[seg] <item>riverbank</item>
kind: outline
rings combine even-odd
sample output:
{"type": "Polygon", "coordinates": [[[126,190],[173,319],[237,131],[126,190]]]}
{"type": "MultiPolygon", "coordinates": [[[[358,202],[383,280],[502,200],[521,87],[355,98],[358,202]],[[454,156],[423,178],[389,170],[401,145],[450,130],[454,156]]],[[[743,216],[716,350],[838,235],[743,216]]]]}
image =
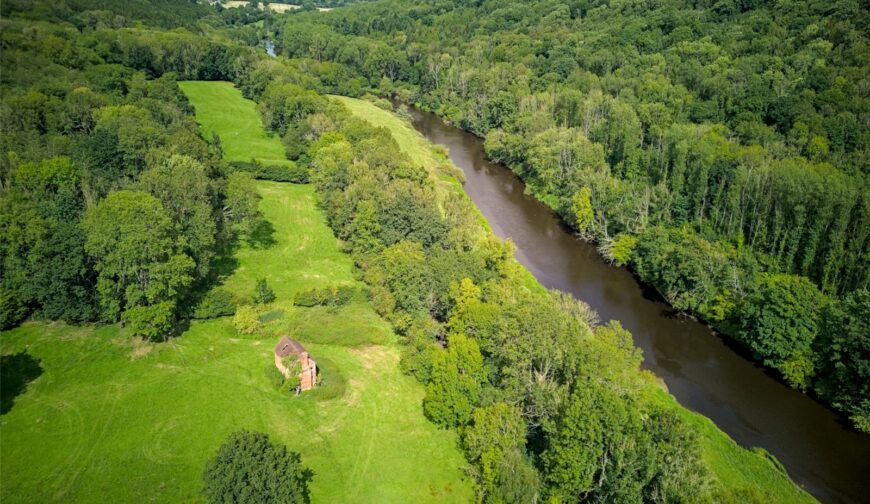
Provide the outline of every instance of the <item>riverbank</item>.
{"type": "MultiPolygon", "coordinates": [[[[677,412],[692,425],[701,437],[704,462],[710,467],[719,483],[730,490],[754,489],[767,497],[769,502],[814,502],[814,499],[794,485],[775,458],[760,449],[748,450],[741,447],[720,430],[707,418],[681,407],[673,397],[662,389],[650,386],[648,399],[677,412]]],[[[344,97],[336,97],[355,114],[374,125],[389,128],[402,149],[425,166],[431,166],[431,160],[420,159],[419,147],[434,139],[429,135],[422,135],[392,113],[378,107],[371,102],[344,97]]],[[[469,178],[474,176],[474,167],[467,166],[465,152],[456,151],[453,145],[448,145],[450,158],[462,169],[469,178]]],[[[505,238],[499,219],[492,219],[485,208],[477,208],[485,215],[496,234],[505,238]]],[[[523,262],[522,247],[518,242],[518,259],[523,262]]],[[[465,184],[466,192],[472,183],[468,179],[465,184]]],[[[470,194],[471,200],[479,205],[479,200],[470,194]]]]}
{"type": "Polygon", "coordinates": [[[734,351],[730,344],[716,335],[707,326],[680,315],[639,284],[628,270],[608,265],[602,260],[596,248],[572,235],[552,210],[527,192],[522,181],[508,167],[487,161],[480,138],[443,122],[436,115],[412,108],[414,127],[430,140],[448,147],[452,161],[464,170],[466,178],[464,188],[499,236],[512,239],[517,247],[517,258],[545,286],[571,293],[597,310],[603,320],[620,320],[633,334],[636,344],[644,350],[644,366],[663,379],[680,404],[709,418],[742,446],[761,446],[776,455],[793,478],[815,495],[829,502],[860,502],[870,489],[863,475],[870,470],[870,442],[867,437],[844,426],[836,414],[814,400],[770,377],[764,370],[734,351]]]}

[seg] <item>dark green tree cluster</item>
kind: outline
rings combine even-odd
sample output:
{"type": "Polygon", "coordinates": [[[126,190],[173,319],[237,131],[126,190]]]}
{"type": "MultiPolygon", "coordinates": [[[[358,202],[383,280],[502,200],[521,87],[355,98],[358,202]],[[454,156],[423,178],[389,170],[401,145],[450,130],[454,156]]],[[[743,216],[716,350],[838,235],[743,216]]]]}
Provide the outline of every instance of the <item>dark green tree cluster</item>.
{"type": "Polygon", "coordinates": [[[417,3],[409,0],[388,0],[350,7],[327,15],[301,14],[276,22],[283,54],[313,62],[340,64],[377,92],[414,102],[485,138],[487,154],[520,174],[533,192],[583,235],[598,242],[606,259],[629,265],[676,306],[700,316],[744,342],[764,363],[780,371],[788,382],[800,388],[812,388],[852,415],[859,425],[867,425],[867,394],[845,398],[833,389],[857,390],[849,383],[830,384],[860,369],[838,374],[832,369],[857,365],[820,348],[831,336],[822,331],[837,324],[818,321],[838,311],[809,309],[813,322],[798,330],[784,319],[755,327],[760,312],[775,312],[786,297],[797,310],[805,303],[837,304],[863,298],[870,278],[870,98],[864,90],[870,68],[867,7],[855,2],[688,2],[673,0],[653,3],[551,0],[417,3]],[[793,287],[800,284],[807,292],[792,299],[793,287]],[[781,274],[797,278],[771,282],[781,274]]]}
{"type": "MultiPolygon", "coordinates": [[[[208,49],[208,40],[189,34],[105,28],[75,28],[70,25],[15,19],[5,20],[2,36],[2,137],[0,143],[0,314],[4,329],[30,316],[78,323],[92,321],[123,322],[134,334],[153,339],[166,337],[192,311],[196,290],[208,284],[213,259],[220,248],[251,229],[258,219],[256,194],[248,173],[227,174],[218,154],[200,136],[189,104],[177,85],[175,68],[195,77],[202,67],[185,70],[185,37],[208,49]],[[163,42],[159,66],[141,65],[139,48],[158,49],[163,42]]],[[[210,312],[227,312],[224,306],[210,312]]]]}
{"type": "Polygon", "coordinates": [[[285,446],[274,443],[266,434],[243,430],[231,434],[218,450],[214,457],[208,462],[203,474],[203,494],[209,504],[306,504],[310,502],[308,484],[314,474],[304,466],[298,453],[288,451],[285,446]]]}

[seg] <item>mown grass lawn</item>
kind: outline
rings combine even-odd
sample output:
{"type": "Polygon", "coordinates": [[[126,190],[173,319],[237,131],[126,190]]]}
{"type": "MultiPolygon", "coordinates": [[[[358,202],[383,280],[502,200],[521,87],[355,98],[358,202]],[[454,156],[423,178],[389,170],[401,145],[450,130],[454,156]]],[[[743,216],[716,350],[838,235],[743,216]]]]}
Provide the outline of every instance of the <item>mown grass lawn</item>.
{"type": "MultiPolygon", "coordinates": [[[[278,297],[264,312],[265,327],[261,334],[241,338],[228,318],[192,322],[188,330],[168,343],[152,344],[134,340],[120,326],[82,327],[31,322],[0,336],[0,353],[7,355],[25,353],[37,360],[42,371],[0,419],[0,502],[200,502],[201,473],[205,463],[229,433],[242,428],[262,430],[302,455],[303,462],[314,471],[312,502],[470,502],[474,497],[454,432],[439,430],[421,415],[422,386],[398,370],[399,352],[392,331],[363,299],[338,309],[293,307],[292,295],[301,289],[343,284],[361,285],[352,278],[350,258],[342,253],[314,202],[313,187],[258,181],[262,210],[272,229],[258,243],[241,245],[234,255],[236,264],[221,286],[240,296],[250,296],[258,277],[266,277],[278,297]],[[290,333],[304,344],[321,366],[322,387],[294,398],[273,387],[272,350],[279,334],[290,333]]],[[[226,92],[227,83],[183,83],[197,107],[198,120],[217,129],[226,151],[240,152],[247,138],[265,136],[257,116],[223,122],[210,120],[214,110],[227,106],[250,115],[256,113],[252,106],[238,106],[241,95],[226,92]],[[243,125],[259,128],[259,132],[235,132],[243,125]]],[[[261,156],[252,150],[246,158],[261,156]]]]}
{"type": "MultiPolygon", "coordinates": [[[[759,450],[749,450],[740,446],[714,424],[710,419],[681,407],[673,396],[658,387],[650,389],[650,399],[665,407],[674,409],[694,427],[701,437],[703,459],[714,473],[713,477],[725,487],[731,489],[756,488],[771,502],[787,503],[816,502],[814,498],[793,483],[772,456],[759,450]]],[[[435,172],[439,162],[428,141],[409,124],[396,115],[378,107],[370,101],[340,96],[332,96],[347,107],[352,113],[376,126],[389,128],[401,149],[415,161],[435,172]]],[[[529,281],[539,285],[529,274],[529,281]]]]}

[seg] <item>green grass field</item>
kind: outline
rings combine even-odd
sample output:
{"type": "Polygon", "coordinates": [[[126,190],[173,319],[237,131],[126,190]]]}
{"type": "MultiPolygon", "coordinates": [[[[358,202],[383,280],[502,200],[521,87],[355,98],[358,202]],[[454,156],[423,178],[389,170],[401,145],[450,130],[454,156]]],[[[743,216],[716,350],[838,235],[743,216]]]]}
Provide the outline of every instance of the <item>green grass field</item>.
{"type": "MultiPolygon", "coordinates": [[[[812,497],[794,484],[778,467],[772,460],[772,456],[740,447],[708,418],[680,407],[676,400],[662,389],[656,387],[650,389],[652,400],[677,411],[700,433],[704,460],[714,473],[714,477],[726,488],[735,489],[753,487],[761,491],[770,502],[792,503],[817,502],[812,497]]],[[[438,167],[438,160],[428,141],[409,124],[391,112],[381,109],[371,102],[354,98],[334,96],[333,98],[342,102],[352,113],[376,126],[389,128],[400,147],[416,162],[431,169],[438,167]]]]}
{"type": "MultiPolygon", "coordinates": [[[[203,465],[229,433],[240,428],[260,429],[302,455],[303,462],[315,472],[311,493],[314,502],[468,502],[474,499],[471,485],[464,473],[465,463],[454,432],[439,430],[422,416],[422,386],[398,370],[399,354],[394,335],[367,302],[359,301],[338,309],[293,307],[292,295],[303,288],[357,283],[352,276],[350,258],[343,254],[316,206],[312,187],[258,181],[262,211],[273,228],[271,245],[243,246],[234,254],[237,264],[222,286],[242,297],[252,294],[257,277],[266,277],[278,296],[263,318],[268,321],[261,335],[238,337],[229,318],[193,322],[187,332],[166,344],[149,344],[132,339],[120,326],[82,327],[31,322],[0,336],[0,351],[4,355],[26,352],[39,361],[42,373],[0,418],[0,501],[5,503],[62,502],[199,502],[203,465]],[[272,350],[280,333],[290,332],[306,346],[321,367],[322,387],[294,398],[272,386],[272,350]]],[[[265,136],[251,101],[240,106],[241,95],[224,83],[187,83],[183,87],[197,107],[198,121],[221,134],[225,151],[243,159],[280,153],[280,141],[265,136]],[[226,108],[237,111],[224,121],[211,119],[226,108]],[[243,151],[250,138],[260,150],[243,151]]]]}
{"type": "Polygon", "coordinates": [[[265,131],[254,102],[243,98],[240,91],[228,82],[182,81],[179,85],[197,111],[196,117],[205,138],[210,141],[215,131],[220,137],[225,159],[229,161],[250,161],[253,157],[266,164],[288,164],[284,154],[283,146],[277,137],[265,131]]]}

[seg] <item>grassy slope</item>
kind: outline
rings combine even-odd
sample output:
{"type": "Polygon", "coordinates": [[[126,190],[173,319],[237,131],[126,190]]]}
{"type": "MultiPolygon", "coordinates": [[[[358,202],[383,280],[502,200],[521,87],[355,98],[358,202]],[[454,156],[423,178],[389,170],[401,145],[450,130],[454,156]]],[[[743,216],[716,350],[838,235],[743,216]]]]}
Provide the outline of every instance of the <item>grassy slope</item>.
{"type": "MultiPolygon", "coordinates": [[[[315,473],[312,488],[314,502],[374,502],[471,501],[473,492],[462,471],[466,463],[456,447],[455,433],[437,429],[421,415],[422,387],[411,378],[400,374],[394,334],[365,301],[336,310],[295,308],[290,301],[294,292],[312,286],[354,284],[349,257],[341,253],[320,212],[315,207],[312,187],[260,182],[261,208],[274,229],[274,243],[266,247],[242,247],[236,255],[237,265],[223,285],[239,295],[250,295],[257,277],[266,276],[279,297],[267,314],[270,320],[261,336],[238,338],[229,318],[193,322],[187,333],[167,344],[136,343],[119,326],[72,327],[60,324],[30,323],[0,336],[0,351],[5,354],[26,350],[40,361],[44,372],[0,419],[0,501],[5,503],[70,501],[77,502],[197,502],[203,465],[229,433],[240,428],[260,429],[302,454],[303,460],[315,473]],[[322,369],[323,387],[295,398],[275,390],[271,385],[272,345],[287,328],[310,349],[322,369]]],[[[202,121],[217,129],[226,150],[247,159],[260,153],[245,153],[243,146],[273,144],[268,152],[279,152],[280,144],[263,133],[258,121],[239,113],[226,115],[222,122],[206,119],[224,107],[256,113],[250,103],[239,107],[240,94],[228,92],[224,83],[184,83],[184,90],[192,97],[202,121]],[[255,131],[235,131],[252,126],[255,131]]]]}
{"type": "Polygon", "coordinates": [[[256,110],[256,104],[252,101],[243,99],[240,91],[228,82],[185,81],[180,83],[181,88],[196,108],[208,106],[208,113],[197,113],[197,120],[201,126],[204,138],[210,140],[215,131],[220,136],[225,158],[229,161],[250,161],[253,157],[266,164],[288,164],[284,154],[284,148],[275,135],[264,133],[260,117],[256,110]]]}
{"type": "MultiPolygon", "coordinates": [[[[806,502],[816,502],[813,498],[794,484],[766,454],[745,449],[739,446],[715,425],[710,419],[680,407],[673,397],[659,388],[652,390],[651,398],[664,406],[675,409],[698,430],[702,437],[703,457],[714,472],[717,479],[727,488],[755,487],[769,493],[770,501],[787,503],[806,502]]],[[[353,113],[375,125],[389,128],[402,149],[415,161],[431,168],[436,165],[437,159],[431,152],[428,141],[409,125],[394,114],[384,110],[367,101],[345,97],[335,97],[347,106],[353,113]]]]}

